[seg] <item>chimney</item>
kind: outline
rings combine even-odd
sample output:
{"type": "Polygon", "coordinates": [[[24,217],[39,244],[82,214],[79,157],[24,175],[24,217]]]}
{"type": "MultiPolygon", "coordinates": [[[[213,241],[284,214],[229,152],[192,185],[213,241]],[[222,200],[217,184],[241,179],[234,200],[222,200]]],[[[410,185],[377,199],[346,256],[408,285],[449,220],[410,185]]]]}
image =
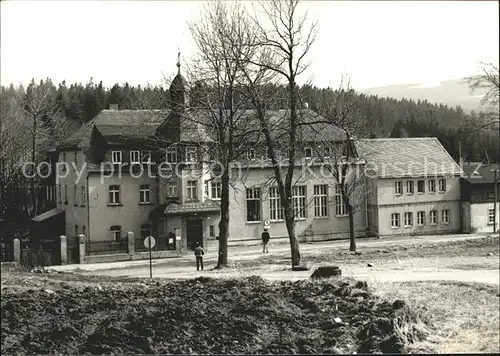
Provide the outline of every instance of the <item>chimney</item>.
{"type": "Polygon", "coordinates": [[[119,105],[115,103],[111,104],[109,104],[109,110],[119,110],[119,105]]]}

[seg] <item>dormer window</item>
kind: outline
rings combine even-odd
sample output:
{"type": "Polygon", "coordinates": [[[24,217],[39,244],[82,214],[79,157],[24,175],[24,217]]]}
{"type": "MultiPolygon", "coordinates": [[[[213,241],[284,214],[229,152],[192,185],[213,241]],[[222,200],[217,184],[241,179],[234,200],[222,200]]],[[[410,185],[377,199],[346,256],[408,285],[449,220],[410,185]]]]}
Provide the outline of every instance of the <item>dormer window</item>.
{"type": "Polygon", "coordinates": [[[254,150],[254,148],[250,148],[247,152],[247,158],[250,160],[252,160],[256,158],[255,148],[254,150]]]}
{"type": "Polygon", "coordinates": [[[149,150],[144,150],[140,153],[142,153],[142,158],[141,156],[142,163],[150,163],[151,161],[151,151],[149,150]]]}
{"type": "Polygon", "coordinates": [[[134,151],[130,151],[130,163],[140,163],[140,151],[136,150],[132,150],[134,151]]]}
{"type": "Polygon", "coordinates": [[[197,160],[197,150],[195,146],[189,146],[187,147],[186,148],[186,162],[196,162],[197,160]]]}
{"type": "Polygon", "coordinates": [[[122,151],[112,151],[112,163],[114,164],[118,164],[122,163],[122,151]]]}
{"type": "Polygon", "coordinates": [[[310,147],[306,147],[304,153],[305,151],[305,158],[309,159],[312,158],[312,148],[310,147]]]}

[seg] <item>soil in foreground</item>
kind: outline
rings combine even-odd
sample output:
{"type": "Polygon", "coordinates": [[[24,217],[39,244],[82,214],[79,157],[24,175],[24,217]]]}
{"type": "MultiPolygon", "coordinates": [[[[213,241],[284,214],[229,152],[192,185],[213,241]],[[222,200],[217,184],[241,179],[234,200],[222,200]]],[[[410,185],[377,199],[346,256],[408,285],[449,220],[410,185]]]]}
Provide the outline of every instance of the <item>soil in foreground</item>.
{"type": "Polygon", "coordinates": [[[365,283],[347,279],[316,281],[298,281],[266,282],[257,276],[244,279],[222,280],[205,278],[183,281],[155,282],[135,282],[72,283],[51,278],[50,289],[37,283],[20,287],[8,286],[2,288],[1,307],[1,354],[135,354],[196,353],[200,354],[223,353],[371,353],[375,352],[392,353],[405,352],[407,342],[426,337],[419,332],[412,331],[412,315],[403,301],[385,302],[374,296],[365,283]]]}

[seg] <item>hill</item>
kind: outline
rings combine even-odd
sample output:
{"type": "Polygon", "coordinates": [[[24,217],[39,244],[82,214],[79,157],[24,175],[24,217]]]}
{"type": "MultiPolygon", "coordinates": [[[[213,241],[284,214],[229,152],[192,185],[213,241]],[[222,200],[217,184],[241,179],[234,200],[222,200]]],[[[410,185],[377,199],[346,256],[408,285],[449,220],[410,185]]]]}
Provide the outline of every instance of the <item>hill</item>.
{"type": "Polygon", "coordinates": [[[387,86],[370,88],[359,90],[359,92],[370,95],[375,95],[381,97],[388,97],[398,99],[426,100],[432,103],[443,104],[452,107],[461,106],[463,110],[470,112],[471,111],[479,112],[481,108],[481,99],[485,92],[479,90],[472,93],[464,78],[459,78],[450,80],[433,83],[391,85],[387,86]]]}

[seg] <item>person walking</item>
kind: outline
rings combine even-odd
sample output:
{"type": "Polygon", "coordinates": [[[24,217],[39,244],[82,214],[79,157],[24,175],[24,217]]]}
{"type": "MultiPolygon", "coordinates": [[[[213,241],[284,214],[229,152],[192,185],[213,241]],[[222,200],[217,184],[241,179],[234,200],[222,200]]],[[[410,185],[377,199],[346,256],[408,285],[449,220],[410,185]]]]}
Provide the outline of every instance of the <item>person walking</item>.
{"type": "Polygon", "coordinates": [[[268,253],[268,244],[270,239],[270,235],[267,228],[266,227],[262,233],[261,237],[263,245],[263,253],[268,253]]]}
{"type": "Polygon", "coordinates": [[[196,263],[197,271],[201,268],[202,271],[204,269],[203,262],[204,249],[201,247],[199,242],[197,242],[197,246],[194,251],[194,252],[196,259],[196,263]]]}

